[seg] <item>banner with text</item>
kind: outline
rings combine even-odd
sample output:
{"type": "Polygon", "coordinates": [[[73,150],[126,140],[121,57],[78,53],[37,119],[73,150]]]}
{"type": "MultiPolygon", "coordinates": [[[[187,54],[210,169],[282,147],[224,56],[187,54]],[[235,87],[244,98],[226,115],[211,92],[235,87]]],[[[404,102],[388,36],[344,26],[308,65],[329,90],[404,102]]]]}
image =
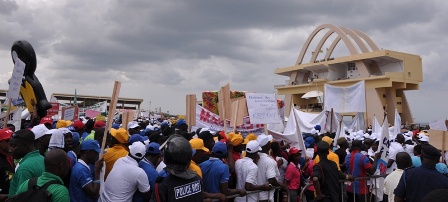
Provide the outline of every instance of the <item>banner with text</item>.
{"type": "MultiPolygon", "coordinates": [[[[223,122],[218,115],[204,108],[197,104],[196,109],[196,125],[192,127],[192,131],[194,131],[199,128],[209,128],[210,130],[215,132],[224,130],[224,126],[223,122]]],[[[243,124],[239,126],[236,127],[236,130],[244,135],[251,133],[259,134],[264,132],[264,125],[262,124],[252,124],[249,119],[249,117],[245,117],[243,120],[243,124]]],[[[233,127],[227,127],[227,132],[233,131],[233,127]]]]}
{"type": "MultiPolygon", "coordinates": [[[[18,109],[10,110],[10,112],[8,122],[8,124],[12,124],[15,126],[16,130],[20,130],[21,126],[21,119],[22,109],[20,108],[16,108],[18,109]]],[[[3,127],[4,121],[6,116],[6,112],[4,112],[0,114],[0,127],[4,128],[3,127]]]]}
{"type": "Polygon", "coordinates": [[[279,113],[277,104],[277,100],[274,94],[247,93],[246,94],[247,106],[250,119],[250,122],[254,124],[261,124],[280,123],[282,122],[279,113]]]}

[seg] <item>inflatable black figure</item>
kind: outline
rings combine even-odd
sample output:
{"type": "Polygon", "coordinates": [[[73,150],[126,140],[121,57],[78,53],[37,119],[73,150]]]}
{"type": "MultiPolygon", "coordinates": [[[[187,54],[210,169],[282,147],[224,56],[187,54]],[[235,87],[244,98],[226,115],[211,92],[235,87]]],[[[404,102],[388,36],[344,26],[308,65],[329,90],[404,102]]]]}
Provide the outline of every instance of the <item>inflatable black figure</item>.
{"type": "Polygon", "coordinates": [[[30,43],[26,41],[22,40],[14,42],[14,43],[11,49],[11,53],[12,59],[15,65],[15,58],[19,59],[25,63],[25,68],[20,89],[20,93],[30,113],[34,113],[34,107],[36,107],[38,117],[45,117],[47,113],[47,109],[51,108],[51,104],[47,101],[45,93],[43,88],[41,84],[35,75],[36,65],[37,67],[36,59],[36,55],[34,50],[30,43]]]}

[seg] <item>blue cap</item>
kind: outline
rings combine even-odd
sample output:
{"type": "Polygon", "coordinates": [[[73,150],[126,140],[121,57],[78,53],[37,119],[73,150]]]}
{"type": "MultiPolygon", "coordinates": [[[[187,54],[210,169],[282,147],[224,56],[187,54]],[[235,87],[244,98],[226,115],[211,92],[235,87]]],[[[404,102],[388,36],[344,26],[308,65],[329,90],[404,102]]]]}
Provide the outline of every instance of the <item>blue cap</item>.
{"type": "Polygon", "coordinates": [[[147,155],[148,153],[151,154],[159,154],[161,153],[159,147],[160,149],[160,145],[159,144],[155,142],[151,142],[147,147],[146,151],[147,155]]]}
{"type": "Polygon", "coordinates": [[[120,124],[113,123],[111,127],[117,130],[120,128],[120,124]]]}
{"type": "Polygon", "coordinates": [[[98,153],[100,153],[100,146],[97,140],[92,140],[88,139],[90,140],[84,140],[81,144],[80,150],[83,151],[89,150],[93,150],[97,152],[98,153]]]}
{"type": "Polygon", "coordinates": [[[442,163],[437,163],[436,166],[436,170],[443,174],[448,173],[448,169],[446,164],[442,163]]]}
{"type": "Polygon", "coordinates": [[[147,136],[143,136],[139,134],[134,134],[130,136],[129,140],[129,144],[131,144],[138,141],[143,142],[146,140],[148,140],[148,137],[147,136]]]}
{"type": "Polygon", "coordinates": [[[223,157],[227,155],[227,147],[225,143],[221,142],[216,142],[218,143],[215,143],[213,148],[212,149],[212,153],[216,155],[218,157],[223,157]]]}
{"type": "Polygon", "coordinates": [[[75,146],[79,145],[80,140],[80,136],[78,132],[73,132],[72,130],[72,134],[74,145],[75,146]]]}
{"type": "Polygon", "coordinates": [[[72,126],[68,126],[67,129],[68,129],[72,132],[75,132],[76,131],[74,127],[72,126]]]}
{"type": "Polygon", "coordinates": [[[181,119],[177,121],[176,126],[178,127],[183,124],[186,124],[186,121],[183,119],[181,119]]]}

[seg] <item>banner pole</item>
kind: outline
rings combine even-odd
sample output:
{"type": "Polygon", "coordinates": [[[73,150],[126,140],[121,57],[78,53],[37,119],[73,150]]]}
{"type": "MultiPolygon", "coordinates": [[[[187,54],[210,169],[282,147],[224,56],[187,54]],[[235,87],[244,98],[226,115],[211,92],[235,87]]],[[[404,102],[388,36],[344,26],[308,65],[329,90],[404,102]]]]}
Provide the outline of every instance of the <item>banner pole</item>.
{"type": "Polygon", "coordinates": [[[113,114],[115,110],[118,99],[119,94],[121,86],[121,82],[117,81],[115,81],[113,92],[111,99],[110,106],[109,104],[109,109],[107,118],[106,127],[104,131],[101,148],[99,156],[99,158],[100,160],[103,156],[104,151],[107,137],[108,132],[110,129],[112,125],[112,120],[113,114]]]}
{"type": "Polygon", "coordinates": [[[12,99],[10,99],[12,98],[8,99],[8,102],[6,115],[4,121],[3,128],[4,128],[6,127],[8,123],[9,117],[11,106],[12,99]]]}

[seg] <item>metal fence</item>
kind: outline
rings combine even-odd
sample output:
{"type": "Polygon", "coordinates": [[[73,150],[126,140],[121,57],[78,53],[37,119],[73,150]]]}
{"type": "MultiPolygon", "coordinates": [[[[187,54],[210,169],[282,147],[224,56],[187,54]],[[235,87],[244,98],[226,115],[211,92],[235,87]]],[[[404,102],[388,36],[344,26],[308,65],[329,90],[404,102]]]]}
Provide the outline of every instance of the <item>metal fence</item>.
{"type": "MultiPolygon", "coordinates": [[[[358,181],[365,180],[364,182],[367,183],[370,179],[372,183],[373,187],[378,187],[377,180],[371,180],[372,179],[377,179],[386,177],[383,175],[372,175],[370,176],[366,177],[362,177],[354,178],[356,179],[352,182],[353,181],[345,180],[338,180],[341,184],[341,201],[345,201],[345,197],[347,196],[343,193],[346,191],[345,188],[344,184],[347,183],[353,183],[353,182],[358,181]]],[[[304,197],[305,191],[306,191],[308,187],[314,185],[311,183],[307,183],[301,190],[299,195],[300,199],[301,202],[307,202],[306,197],[304,197]]],[[[377,194],[378,196],[378,189],[374,189],[375,193],[371,191],[369,195],[365,194],[365,201],[376,201],[375,198],[377,194]]],[[[288,191],[284,189],[279,187],[274,187],[273,190],[278,193],[281,190],[288,191]]],[[[263,192],[258,190],[256,191],[248,191],[245,193],[250,194],[263,192]]],[[[276,202],[280,202],[280,194],[277,194],[277,197],[273,199],[276,202]]],[[[228,198],[226,199],[231,199],[237,197],[239,197],[239,195],[231,195],[226,197],[228,198]]],[[[355,197],[357,193],[353,192],[353,197],[355,197]]],[[[268,198],[270,198],[270,192],[268,192],[268,198]]],[[[246,202],[248,201],[248,197],[246,197],[246,202]]],[[[216,199],[214,200],[211,201],[220,201],[216,199]]],[[[289,198],[286,200],[289,201],[289,198]]],[[[356,201],[355,199],[352,201],[356,201]]],[[[289,193],[288,196],[289,197],[289,193]]]]}

